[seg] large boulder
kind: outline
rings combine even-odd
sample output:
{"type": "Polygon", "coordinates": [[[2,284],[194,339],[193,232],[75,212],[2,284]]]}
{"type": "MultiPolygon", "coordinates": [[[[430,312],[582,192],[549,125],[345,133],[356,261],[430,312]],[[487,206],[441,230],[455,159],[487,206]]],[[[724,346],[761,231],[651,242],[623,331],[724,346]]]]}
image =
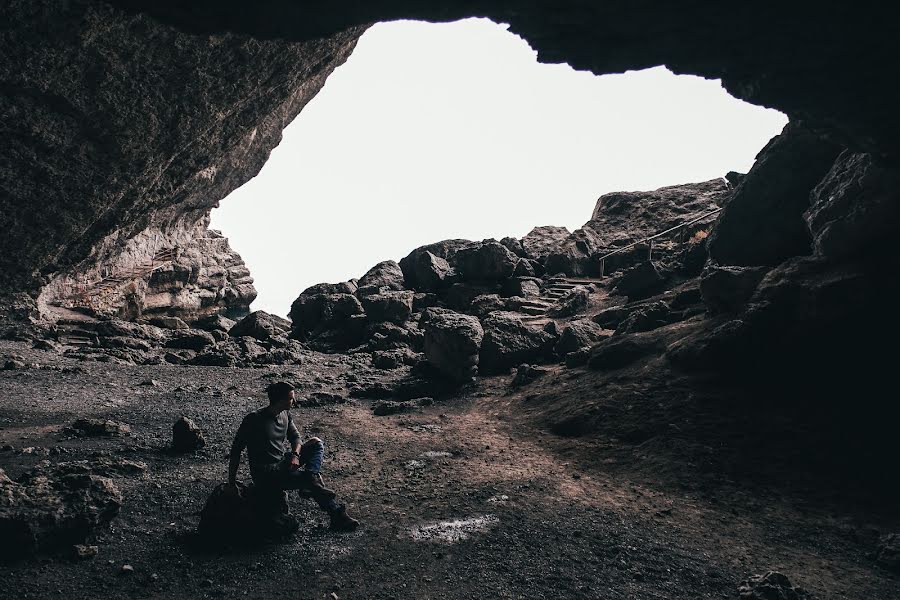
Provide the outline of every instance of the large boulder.
{"type": "Polygon", "coordinates": [[[473,301],[480,296],[496,294],[500,291],[500,285],[495,283],[479,282],[481,283],[458,282],[443,290],[440,295],[446,305],[454,310],[462,312],[468,312],[471,308],[473,301]]]}
{"type": "Polygon", "coordinates": [[[122,504],[122,495],[110,479],[92,473],[90,469],[79,465],[61,463],[50,469],[37,468],[12,481],[0,468],[0,560],[13,560],[39,553],[52,552],[70,549],[74,544],[83,544],[91,538],[95,532],[116,517],[122,504]]]}
{"type": "Polygon", "coordinates": [[[417,248],[398,262],[404,276],[406,285],[420,291],[429,291],[438,288],[452,272],[451,268],[455,265],[455,255],[459,249],[472,244],[470,240],[450,239],[417,248]],[[425,255],[430,253],[430,257],[425,255]]]}
{"type": "Polygon", "coordinates": [[[361,297],[374,293],[389,291],[397,291],[405,289],[405,284],[404,275],[398,263],[388,260],[377,264],[358,280],[357,295],[361,297]]]}
{"type": "Polygon", "coordinates": [[[516,296],[525,298],[530,297],[536,297],[540,296],[541,290],[540,291],[541,280],[535,277],[521,276],[517,276],[504,282],[502,288],[502,295],[508,297],[516,296]]]}
{"type": "Polygon", "coordinates": [[[486,375],[506,373],[512,368],[523,363],[538,363],[553,359],[553,348],[557,337],[539,328],[526,325],[517,314],[496,311],[483,320],[484,335],[480,352],[479,373],[486,375]]]}
{"type": "Polygon", "coordinates": [[[291,322],[281,317],[262,311],[255,311],[244,318],[232,327],[228,333],[233,337],[249,336],[261,341],[267,341],[273,338],[282,336],[291,331],[291,322]]]}
{"type": "Polygon", "coordinates": [[[878,165],[869,154],[856,154],[844,151],[821,182],[814,189],[811,197],[812,205],[803,216],[813,239],[814,248],[817,255],[834,259],[849,257],[871,247],[882,243],[893,236],[900,218],[900,169],[878,165]]]}
{"type": "Polygon", "coordinates": [[[305,296],[340,294],[355,294],[358,289],[358,285],[357,281],[351,280],[346,282],[332,283],[319,283],[309,287],[302,291],[300,295],[305,296]]]}
{"type": "Polygon", "coordinates": [[[410,291],[386,291],[361,297],[361,302],[368,319],[373,322],[391,322],[397,324],[401,324],[408,320],[412,311],[414,293],[410,291]]]}
{"type": "Polygon", "coordinates": [[[301,340],[323,331],[338,329],[346,325],[350,319],[365,312],[359,300],[353,294],[341,293],[328,294],[320,293],[308,294],[304,292],[293,302],[289,316],[292,322],[292,336],[301,340]]]}
{"type": "Polygon", "coordinates": [[[810,193],[828,172],[841,150],[839,146],[795,124],[788,124],[781,135],[775,137],[760,152],[755,163],[721,213],[707,241],[709,256],[721,265],[755,266],[775,265],[790,257],[811,254],[811,238],[802,214],[810,207],[810,193]]]}
{"type": "Polygon", "coordinates": [[[602,240],[592,228],[585,227],[576,230],[570,235],[553,251],[544,259],[544,266],[547,274],[562,274],[577,277],[593,276],[599,274],[599,262],[595,261],[592,257],[603,250],[602,240]]]}
{"type": "Polygon", "coordinates": [[[611,332],[602,328],[599,324],[587,319],[582,319],[569,322],[562,328],[559,339],[554,348],[555,352],[561,357],[564,358],[569,354],[591,346],[610,336],[611,332]]]}
{"type": "Polygon", "coordinates": [[[645,303],[631,311],[629,315],[619,323],[615,331],[615,335],[622,335],[628,333],[643,332],[652,330],[669,324],[675,321],[677,317],[673,312],[669,304],[662,300],[658,301],[645,303]]]}
{"type": "Polygon", "coordinates": [[[768,267],[744,267],[707,265],[701,276],[700,283],[700,291],[704,302],[713,313],[732,313],[740,311],[752,295],[768,270],[768,267]]]}
{"type": "Polygon", "coordinates": [[[194,323],[195,328],[211,332],[218,331],[229,332],[236,322],[220,314],[215,314],[201,318],[194,323]]]}
{"type": "Polygon", "coordinates": [[[457,267],[464,279],[468,281],[499,281],[512,277],[518,262],[518,257],[503,245],[495,240],[488,240],[460,249],[456,254],[457,267]]]}
{"type": "Polygon", "coordinates": [[[454,381],[463,383],[472,379],[478,371],[479,352],[484,334],[483,328],[477,318],[459,313],[445,311],[431,314],[424,325],[424,352],[428,363],[445,376],[454,381]]]}

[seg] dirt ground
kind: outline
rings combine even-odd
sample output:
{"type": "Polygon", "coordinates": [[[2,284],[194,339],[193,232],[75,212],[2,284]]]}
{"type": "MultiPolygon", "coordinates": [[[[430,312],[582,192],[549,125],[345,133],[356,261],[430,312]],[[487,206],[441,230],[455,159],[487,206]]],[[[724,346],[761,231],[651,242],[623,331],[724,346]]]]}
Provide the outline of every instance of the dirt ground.
{"type": "MultiPolygon", "coordinates": [[[[0,598],[188,597],[333,599],[478,598],[551,598],[662,599],[737,598],[737,585],[750,575],[778,569],[819,598],[900,599],[900,580],[872,563],[873,539],[899,525],[898,515],[806,500],[796,494],[727,481],[711,490],[665,472],[665,448],[652,445],[623,454],[612,444],[556,436],[524,418],[527,392],[506,394],[509,377],[485,378],[459,398],[439,402],[416,413],[376,418],[365,400],[316,408],[294,408],[294,418],[305,434],[326,440],[325,480],[364,524],[353,534],[333,534],[326,528],[327,518],[310,500],[290,499],[301,530],[287,542],[213,551],[198,549],[194,533],[206,495],[227,475],[226,451],[243,415],[264,403],[262,388],[279,377],[308,383],[317,389],[342,388],[359,365],[339,356],[324,356],[303,366],[244,369],[172,366],[136,366],[74,361],[13,342],[0,342],[0,357],[16,353],[34,365],[22,370],[0,371],[0,448],[0,465],[12,478],[42,460],[78,460],[103,452],[148,464],[143,475],[115,478],[126,500],[119,517],[96,537],[99,554],[88,561],[49,556],[0,566],[0,598]],[[169,454],[172,423],[184,414],[204,429],[208,447],[191,456],[169,454]],[[114,419],[131,425],[131,435],[108,438],[72,438],[64,428],[80,416],[114,419]],[[659,466],[658,482],[646,464],[659,466]],[[135,570],[123,575],[125,563],[135,570]]],[[[249,480],[245,457],[239,477],[249,480]]]]}

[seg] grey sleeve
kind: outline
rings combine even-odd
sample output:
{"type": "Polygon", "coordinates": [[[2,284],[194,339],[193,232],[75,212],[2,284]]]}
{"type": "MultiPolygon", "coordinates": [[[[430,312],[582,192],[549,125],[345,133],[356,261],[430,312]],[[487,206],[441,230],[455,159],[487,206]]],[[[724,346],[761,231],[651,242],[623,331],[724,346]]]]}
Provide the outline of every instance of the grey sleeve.
{"type": "Polygon", "coordinates": [[[288,440],[293,444],[299,442],[301,438],[300,432],[294,423],[290,413],[288,413],[288,417],[287,436],[288,440]]]}

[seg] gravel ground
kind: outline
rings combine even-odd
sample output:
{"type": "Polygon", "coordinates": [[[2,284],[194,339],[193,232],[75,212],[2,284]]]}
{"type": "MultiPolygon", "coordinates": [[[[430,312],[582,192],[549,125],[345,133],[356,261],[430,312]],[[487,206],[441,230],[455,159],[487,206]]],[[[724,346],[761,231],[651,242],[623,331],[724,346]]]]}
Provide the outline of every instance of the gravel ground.
{"type": "MultiPolygon", "coordinates": [[[[0,342],[0,358],[18,354],[29,367],[0,372],[0,447],[0,465],[12,478],[39,462],[84,459],[101,452],[147,463],[145,474],[115,479],[125,498],[120,516],[97,535],[98,556],[84,561],[49,556],[0,566],[0,598],[196,597],[237,598],[551,598],[664,599],[737,598],[737,585],[750,575],[777,568],[820,598],[900,599],[900,580],[872,564],[870,539],[886,521],[835,509],[808,510],[792,499],[735,488],[711,497],[648,479],[644,469],[632,479],[618,457],[615,473],[606,470],[597,446],[568,442],[526,426],[512,414],[517,404],[503,394],[507,378],[484,379],[466,394],[408,414],[376,418],[365,400],[293,411],[304,434],[324,438],[327,448],[325,479],[363,524],[354,534],[335,534],[326,529],[327,519],[309,500],[290,499],[301,530],[287,542],[232,549],[200,549],[194,533],[205,498],[226,476],[225,452],[243,415],[264,403],[262,388],[280,377],[301,383],[301,390],[343,391],[352,379],[378,376],[358,360],[341,356],[311,355],[303,366],[248,369],[171,366],[132,366],[71,360],[13,342],[0,342]],[[204,429],[208,446],[194,455],[175,456],[168,452],[172,423],[184,414],[204,429]],[[111,419],[129,424],[131,435],[106,438],[73,438],[64,429],[79,416],[111,419]]],[[[249,480],[245,459],[240,477],[249,480]]]]}

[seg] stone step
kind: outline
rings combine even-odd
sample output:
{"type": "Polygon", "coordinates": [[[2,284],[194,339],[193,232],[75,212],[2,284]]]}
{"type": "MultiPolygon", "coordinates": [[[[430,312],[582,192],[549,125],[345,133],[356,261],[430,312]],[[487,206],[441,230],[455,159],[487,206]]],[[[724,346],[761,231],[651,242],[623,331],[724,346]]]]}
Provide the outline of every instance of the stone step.
{"type": "Polygon", "coordinates": [[[546,314],[546,307],[522,306],[517,311],[527,315],[538,316],[546,314]]]}

